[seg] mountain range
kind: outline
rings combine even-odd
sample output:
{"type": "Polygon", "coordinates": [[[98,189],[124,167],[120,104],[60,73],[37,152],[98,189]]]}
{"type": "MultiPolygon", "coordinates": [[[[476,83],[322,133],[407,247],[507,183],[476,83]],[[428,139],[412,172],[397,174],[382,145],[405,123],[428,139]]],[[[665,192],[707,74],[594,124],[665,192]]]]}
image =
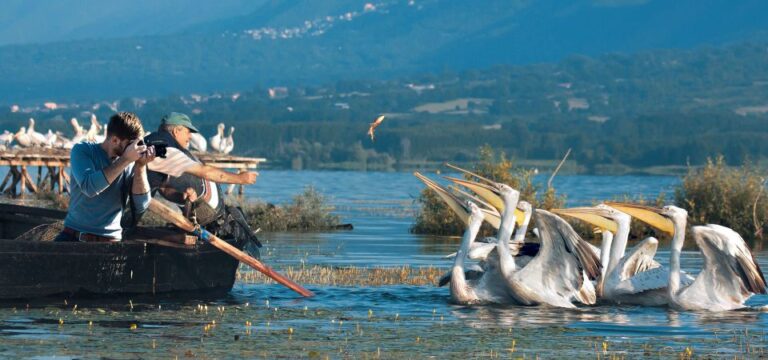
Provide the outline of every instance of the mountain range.
{"type": "Polygon", "coordinates": [[[607,53],[633,53],[649,49],[697,47],[743,41],[768,39],[768,2],[760,0],[727,1],[723,0],[473,0],[384,0],[377,2],[342,0],[311,1],[307,0],[222,1],[217,3],[189,0],[176,0],[159,4],[144,0],[133,2],[130,7],[110,2],[64,0],[56,6],[49,2],[10,0],[10,11],[0,15],[0,45],[0,69],[0,95],[5,103],[20,103],[44,100],[99,99],[219,91],[328,83],[340,80],[385,79],[414,74],[433,74],[489,67],[500,64],[525,64],[560,61],[575,55],[594,56],[607,53]],[[71,18],[50,16],[57,11],[71,18]]]}

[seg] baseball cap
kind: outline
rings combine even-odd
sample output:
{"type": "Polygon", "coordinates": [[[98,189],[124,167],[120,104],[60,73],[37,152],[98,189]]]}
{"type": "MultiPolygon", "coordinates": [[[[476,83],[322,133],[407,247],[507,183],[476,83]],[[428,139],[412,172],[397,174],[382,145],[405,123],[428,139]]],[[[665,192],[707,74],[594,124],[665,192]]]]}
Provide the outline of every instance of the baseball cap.
{"type": "Polygon", "coordinates": [[[192,123],[190,119],[186,114],[174,112],[171,113],[163,117],[161,121],[161,125],[180,125],[188,128],[191,132],[195,133],[199,133],[199,131],[192,123]]]}

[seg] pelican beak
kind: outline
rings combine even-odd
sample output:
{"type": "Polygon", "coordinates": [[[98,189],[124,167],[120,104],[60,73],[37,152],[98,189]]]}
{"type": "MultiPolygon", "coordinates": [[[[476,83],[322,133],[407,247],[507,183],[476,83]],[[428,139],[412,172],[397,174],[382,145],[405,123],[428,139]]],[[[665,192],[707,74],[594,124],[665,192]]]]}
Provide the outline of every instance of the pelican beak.
{"type": "Polygon", "coordinates": [[[674,226],[672,221],[661,213],[661,209],[636,204],[622,203],[606,202],[605,204],[615,209],[625,213],[645,223],[658,230],[671,235],[674,235],[674,226]]]}
{"type": "Polygon", "coordinates": [[[563,215],[581,220],[598,228],[603,231],[609,231],[616,234],[618,226],[617,223],[606,216],[606,211],[603,209],[591,207],[576,207],[578,208],[560,209],[553,209],[552,212],[561,215],[563,215]]]}
{"type": "Polygon", "coordinates": [[[491,186],[477,182],[446,176],[444,178],[469,189],[475,193],[502,213],[504,209],[504,203],[502,199],[495,188],[491,186]]]}
{"type": "Polygon", "coordinates": [[[438,184],[430,179],[422,175],[418,172],[414,172],[414,176],[420,179],[428,187],[437,193],[446,203],[467,225],[470,213],[469,207],[456,196],[446,190],[438,184]]]}
{"type": "Polygon", "coordinates": [[[470,171],[451,164],[449,163],[445,163],[446,166],[453,169],[461,172],[467,175],[474,177],[483,181],[487,183],[488,184],[494,184],[495,182],[489,179],[470,171]]]}
{"type": "MultiPolygon", "coordinates": [[[[481,183],[452,177],[445,176],[443,177],[459,185],[466,187],[476,194],[486,202],[498,210],[499,213],[503,213],[505,206],[503,200],[495,187],[481,183]]],[[[525,213],[522,211],[516,208],[515,212],[516,223],[519,227],[523,225],[525,213]]]]}
{"type": "MultiPolygon", "coordinates": [[[[413,174],[428,186],[431,189],[437,193],[463,222],[468,225],[471,212],[471,210],[467,204],[452,193],[448,191],[435,182],[417,172],[413,174]]],[[[499,214],[486,209],[481,209],[485,215],[485,220],[495,228],[498,229],[500,225],[500,218],[499,214]]]]}

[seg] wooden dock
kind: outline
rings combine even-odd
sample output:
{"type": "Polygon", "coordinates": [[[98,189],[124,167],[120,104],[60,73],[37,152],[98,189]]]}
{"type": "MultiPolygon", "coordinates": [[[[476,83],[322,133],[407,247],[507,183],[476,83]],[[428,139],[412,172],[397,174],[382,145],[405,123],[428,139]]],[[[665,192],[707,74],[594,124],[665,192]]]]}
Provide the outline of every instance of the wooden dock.
{"type": "MultiPolygon", "coordinates": [[[[52,192],[64,193],[69,191],[70,177],[66,170],[70,164],[70,149],[32,148],[26,149],[13,149],[0,152],[0,166],[8,166],[9,170],[0,185],[0,192],[14,197],[23,197],[28,192],[37,192],[47,187],[52,192]],[[37,167],[37,178],[35,182],[28,169],[37,167]],[[45,167],[46,173],[42,174],[45,167]]],[[[261,162],[266,162],[265,158],[252,158],[210,153],[195,153],[205,164],[219,168],[241,171],[255,170],[261,162]]],[[[227,194],[231,194],[234,189],[234,184],[227,189],[227,194]]],[[[243,186],[239,185],[238,195],[243,195],[243,186]]]]}

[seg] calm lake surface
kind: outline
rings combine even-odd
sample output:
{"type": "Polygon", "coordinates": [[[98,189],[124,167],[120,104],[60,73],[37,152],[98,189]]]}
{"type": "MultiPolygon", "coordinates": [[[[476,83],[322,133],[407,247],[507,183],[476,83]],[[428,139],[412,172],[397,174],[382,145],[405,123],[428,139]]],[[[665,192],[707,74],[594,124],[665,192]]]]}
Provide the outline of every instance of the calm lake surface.
{"type": "MultiPolygon", "coordinates": [[[[113,358],[400,358],[539,357],[543,358],[656,357],[757,357],[763,354],[766,344],[764,330],[768,322],[765,312],[751,310],[714,314],[628,306],[598,306],[568,310],[544,307],[490,306],[465,307],[448,304],[448,289],[427,286],[339,287],[307,286],[318,295],[306,300],[279,286],[237,283],[229,295],[208,299],[123,298],[104,300],[55,299],[31,304],[5,304],[0,310],[0,357],[47,359],[108,357],[113,358]]],[[[442,257],[458,248],[458,238],[413,235],[408,232],[414,210],[413,200],[424,186],[411,173],[262,171],[258,184],[247,189],[248,196],[275,203],[285,203],[310,184],[328,196],[345,223],[353,223],[355,230],[313,234],[261,233],[264,261],[276,267],[292,264],[381,267],[402,265],[448,267],[450,262],[442,257]]],[[[559,193],[567,194],[569,207],[628,194],[654,198],[661,192],[670,193],[679,180],[673,177],[627,176],[559,176],[553,181],[559,193]]],[[[701,267],[701,258],[696,251],[685,251],[682,262],[684,270],[696,274],[701,267]]],[[[760,306],[768,304],[767,296],[754,296],[749,305],[760,306]]],[[[761,267],[768,268],[767,253],[756,254],[761,267]]],[[[666,264],[668,253],[664,248],[656,258],[666,264]]]]}

